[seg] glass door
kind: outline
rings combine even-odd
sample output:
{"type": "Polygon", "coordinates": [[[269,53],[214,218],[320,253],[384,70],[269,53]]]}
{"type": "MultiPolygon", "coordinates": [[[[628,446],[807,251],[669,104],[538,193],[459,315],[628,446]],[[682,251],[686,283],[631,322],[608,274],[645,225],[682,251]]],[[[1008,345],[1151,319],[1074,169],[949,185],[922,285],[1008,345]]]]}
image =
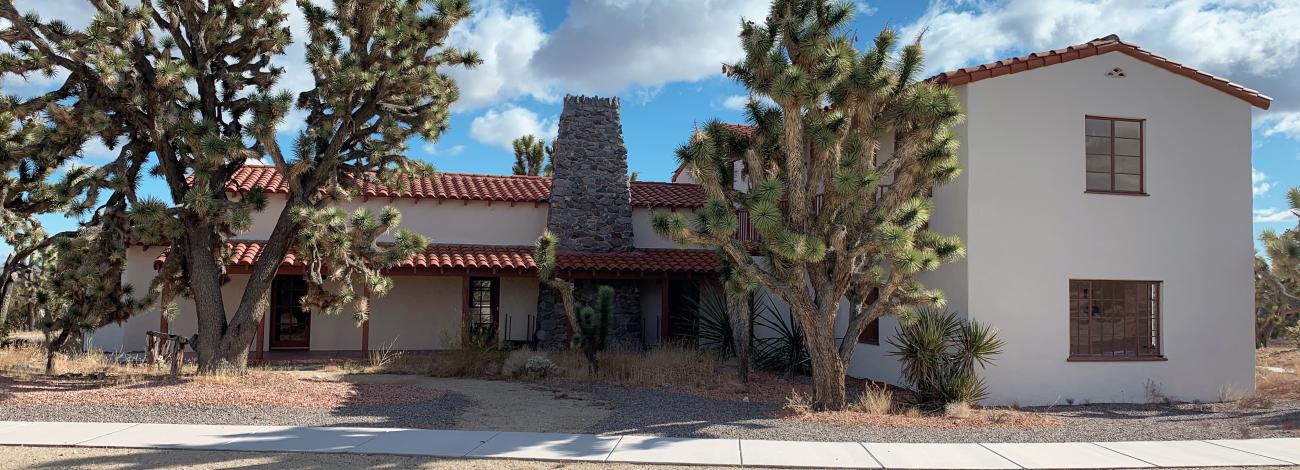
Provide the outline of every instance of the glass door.
{"type": "Polygon", "coordinates": [[[308,292],[305,281],[300,275],[281,275],[275,277],[272,283],[270,320],[270,349],[304,349],[309,346],[310,322],[310,313],[301,307],[300,299],[308,292]]]}

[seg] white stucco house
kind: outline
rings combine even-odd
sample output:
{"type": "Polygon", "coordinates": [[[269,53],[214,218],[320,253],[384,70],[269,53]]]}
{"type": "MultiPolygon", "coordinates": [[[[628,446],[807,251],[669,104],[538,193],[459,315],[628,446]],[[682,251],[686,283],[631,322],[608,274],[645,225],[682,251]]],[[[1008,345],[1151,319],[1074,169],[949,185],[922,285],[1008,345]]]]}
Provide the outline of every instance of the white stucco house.
{"type": "MultiPolygon", "coordinates": [[[[1228,394],[1254,390],[1252,245],[1250,172],[1252,107],[1267,109],[1271,100],[1260,93],[1168,60],[1110,36],[1087,43],[939,74],[929,80],[955,87],[968,118],[958,129],[964,173],[957,182],[937,189],[930,228],[965,239],[968,258],[927,275],[922,281],[945,292],[951,309],[996,327],[1009,347],[985,374],[994,403],[1032,405],[1074,402],[1143,402],[1155,393],[1182,400],[1216,401],[1228,394]]],[[[536,280],[530,245],[543,229],[561,232],[561,274],[579,282],[580,297],[600,284],[616,284],[621,314],[614,327],[620,344],[652,346],[672,335],[675,319],[719,269],[715,255],[708,250],[682,249],[650,230],[653,210],[688,211],[703,204],[705,193],[679,170],[670,183],[628,183],[617,100],[570,97],[561,116],[554,177],[444,174],[393,190],[378,188],[347,205],[394,205],[403,212],[403,227],[428,234],[436,245],[391,271],[396,288],[374,302],[371,320],[359,329],[349,318],[306,314],[292,301],[301,295],[300,265],[287,258],[273,289],[272,307],[254,350],[364,351],[381,345],[404,349],[447,348],[466,324],[495,331],[502,340],[557,339],[565,334],[552,312],[554,302],[536,280]]],[[[279,175],[272,168],[251,166],[240,171],[227,187],[234,194],[256,185],[270,189],[274,202],[232,246],[230,296],[238,296],[246,272],[274,221],[279,175]]],[[[169,323],[156,310],[95,332],[93,343],[104,350],[143,350],[145,330],[160,329],[187,335],[195,331],[193,308],[182,300],[182,313],[169,323]]],[[[896,384],[900,371],[885,342],[898,324],[885,317],[861,336],[850,374],[896,384]]],[[[131,247],[126,282],[147,286],[162,247],[131,247]]]]}

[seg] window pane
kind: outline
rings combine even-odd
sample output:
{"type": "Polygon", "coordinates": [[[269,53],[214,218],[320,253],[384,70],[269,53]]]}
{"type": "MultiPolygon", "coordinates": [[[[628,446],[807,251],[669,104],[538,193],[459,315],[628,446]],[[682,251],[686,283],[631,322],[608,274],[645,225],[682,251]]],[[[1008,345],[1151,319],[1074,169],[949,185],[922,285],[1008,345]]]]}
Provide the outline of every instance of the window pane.
{"type": "Polygon", "coordinates": [[[1110,128],[1111,124],[1110,120],[1100,119],[1086,119],[1085,124],[1085,135],[1092,136],[1110,136],[1110,128]]]}
{"type": "Polygon", "coordinates": [[[1141,157],[1137,157],[1115,156],[1115,171],[1119,173],[1140,174],[1142,167],[1141,157]]]}
{"type": "Polygon", "coordinates": [[[1111,166],[1111,157],[1108,155],[1087,155],[1086,171],[1091,172],[1107,172],[1111,171],[1110,164],[1111,166]]]}
{"type": "Polygon", "coordinates": [[[1087,137],[1086,148],[1086,154],[1111,154],[1111,139],[1104,137],[1087,137]]]}
{"type": "Polygon", "coordinates": [[[1115,137],[1133,138],[1136,139],[1141,137],[1141,129],[1142,123],[1137,121],[1122,121],[1118,120],[1114,122],[1115,130],[1115,137]]]}
{"type": "Polygon", "coordinates": [[[1092,190],[1100,190],[1107,191],[1111,190],[1111,173],[1097,173],[1089,172],[1087,175],[1087,189],[1092,190]]]}
{"type": "Polygon", "coordinates": [[[1142,190],[1141,185],[1141,175],[1119,174],[1118,172],[1115,176],[1115,190],[1117,191],[1138,192],[1142,190]]]}
{"type": "Polygon", "coordinates": [[[1116,155],[1141,156],[1141,140],[1135,139],[1116,138],[1114,141],[1114,151],[1116,155]]]}

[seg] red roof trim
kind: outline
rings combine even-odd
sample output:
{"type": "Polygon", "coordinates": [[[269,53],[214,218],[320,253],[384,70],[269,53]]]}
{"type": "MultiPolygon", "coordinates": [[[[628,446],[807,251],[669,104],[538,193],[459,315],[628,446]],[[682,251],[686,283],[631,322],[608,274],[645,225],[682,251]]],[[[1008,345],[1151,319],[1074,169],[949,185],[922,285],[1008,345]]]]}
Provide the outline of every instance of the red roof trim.
{"type": "MultiPolygon", "coordinates": [[[[696,249],[640,249],[629,252],[607,253],[557,252],[557,265],[562,270],[633,273],[715,273],[721,269],[715,251],[696,249]]],[[[495,269],[525,271],[534,271],[537,267],[533,256],[534,248],[530,246],[497,245],[434,244],[412,257],[397,263],[393,268],[421,270],[495,269]]],[[[252,267],[263,250],[264,241],[244,240],[227,241],[227,248],[231,250],[230,268],[252,267]]],[[[285,256],[281,266],[301,268],[307,264],[290,252],[285,256]]],[[[156,258],[154,266],[157,270],[166,259],[165,251],[156,258]]]]}
{"type": "MultiPolygon", "coordinates": [[[[474,201],[492,201],[546,203],[550,200],[551,178],[542,176],[469,174],[463,173],[440,173],[433,177],[408,177],[400,179],[401,188],[394,190],[375,184],[366,184],[361,195],[367,197],[417,198],[474,201]]],[[[707,198],[702,188],[693,184],[650,182],[631,182],[630,187],[632,205],[639,207],[693,208],[702,206],[707,198]]],[[[261,165],[248,165],[237,170],[225,187],[227,191],[237,193],[260,187],[273,194],[288,194],[288,184],[274,167],[261,165]]]]}
{"type": "Polygon", "coordinates": [[[1027,55],[941,73],[927,79],[929,82],[958,86],[982,80],[1112,52],[1120,52],[1142,61],[1196,81],[1243,100],[1262,109],[1269,109],[1272,99],[1260,92],[1198,70],[1149,52],[1136,45],[1124,42],[1114,34],[1085,43],[1055,50],[1031,53],[1027,55]]]}

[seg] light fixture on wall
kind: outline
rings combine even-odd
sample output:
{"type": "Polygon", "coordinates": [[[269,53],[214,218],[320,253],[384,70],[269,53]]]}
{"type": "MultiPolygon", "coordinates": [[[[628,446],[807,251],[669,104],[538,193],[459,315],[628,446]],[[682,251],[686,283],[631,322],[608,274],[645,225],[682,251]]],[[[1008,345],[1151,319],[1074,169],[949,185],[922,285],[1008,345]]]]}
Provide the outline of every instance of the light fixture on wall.
{"type": "Polygon", "coordinates": [[[1122,68],[1116,67],[1107,72],[1106,76],[1113,78],[1122,78],[1126,76],[1126,75],[1122,68]]]}

